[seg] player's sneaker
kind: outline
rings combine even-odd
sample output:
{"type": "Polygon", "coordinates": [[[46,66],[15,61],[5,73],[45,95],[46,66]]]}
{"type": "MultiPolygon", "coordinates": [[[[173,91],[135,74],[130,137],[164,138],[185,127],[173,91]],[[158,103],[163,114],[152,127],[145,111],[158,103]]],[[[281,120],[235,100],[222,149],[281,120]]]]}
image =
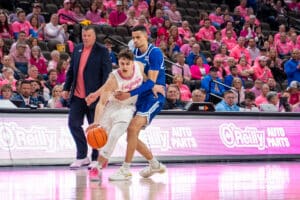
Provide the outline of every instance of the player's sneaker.
{"type": "Polygon", "coordinates": [[[166,170],[166,166],[161,163],[158,164],[160,165],[156,168],[155,168],[151,165],[149,165],[140,171],[139,173],[142,177],[147,178],[151,176],[156,173],[164,173],[166,170]]]}
{"type": "Polygon", "coordinates": [[[96,161],[92,161],[88,166],[88,168],[89,170],[98,166],[98,162],[96,161]]]}
{"type": "Polygon", "coordinates": [[[124,181],[131,180],[132,176],[131,172],[129,170],[122,167],[120,167],[118,171],[114,174],[113,173],[110,177],[109,175],[109,180],[112,181],[124,181]]]}
{"type": "Polygon", "coordinates": [[[88,157],[87,157],[83,159],[77,159],[70,165],[70,169],[77,169],[83,166],[89,165],[90,163],[90,161],[88,157]]]}
{"type": "Polygon", "coordinates": [[[102,177],[102,170],[98,167],[93,167],[93,169],[92,167],[90,171],[89,169],[89,177],[90,181],[101,181],[102,177]]]}

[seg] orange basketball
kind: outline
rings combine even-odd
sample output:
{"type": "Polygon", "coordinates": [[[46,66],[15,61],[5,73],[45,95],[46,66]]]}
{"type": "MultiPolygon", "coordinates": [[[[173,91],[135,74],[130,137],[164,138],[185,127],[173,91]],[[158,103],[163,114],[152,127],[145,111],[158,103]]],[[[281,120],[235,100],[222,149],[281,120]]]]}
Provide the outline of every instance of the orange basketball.
{"type": "Polygon", "coordinates": [[[95,127],[97,128],[90,129],[87,133],[87,137],[86,135],[87,141],[87,142],[93,149],[97,149],[102,147],[106,144],[107,140],[107,134],[104,128],[100,127],[95,127]]]}

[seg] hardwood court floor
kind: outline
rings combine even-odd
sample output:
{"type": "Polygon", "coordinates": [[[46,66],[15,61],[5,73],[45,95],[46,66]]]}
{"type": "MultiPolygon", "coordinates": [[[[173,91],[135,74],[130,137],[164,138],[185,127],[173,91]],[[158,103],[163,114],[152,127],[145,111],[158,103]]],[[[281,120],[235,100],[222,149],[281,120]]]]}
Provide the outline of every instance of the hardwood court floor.
{"type": "Polygon", "coordinates": [[[139,176],[138,171],[144,166],[136,166],[132,167],[133,177],[132,181],[114,182],[108,181],[108,176],[114,172],[118,167],[116,166],[110,166],[104,170],[102,183],[90,182],[88,178],[88,173],[87,169],[82,169],[75,171],[69,170],[67,166],[43,167],[5,167],[0,168],[0,200],[23,200],[46,199],[44,200],[61,199],[65,200],[72,199],[123,200],[163,200],[167,199],[182,200],[196,200],[200,199],[211,200],[217,199],[232,200],[258,200],[262,199],[273,200],[300,200],[300,162],[254,162],[244,163],[201,163],[179,164],[167,164],[168,168],[166,174],[158,174],[148,179],[144,179],[139,176]]]}

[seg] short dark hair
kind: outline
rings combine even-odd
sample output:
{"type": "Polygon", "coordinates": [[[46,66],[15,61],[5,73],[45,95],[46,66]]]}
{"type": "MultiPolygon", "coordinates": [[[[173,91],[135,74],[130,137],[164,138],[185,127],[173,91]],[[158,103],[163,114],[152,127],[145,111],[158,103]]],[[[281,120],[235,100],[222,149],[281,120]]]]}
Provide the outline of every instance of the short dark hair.
{"type": "Polygon", "coordinates": [[[118,55],[118,59],[125,58],[129,60],[134,60],[134,55],[132,51],[128,49],[124,49],[120,51],[118,55]]]}
{"type": "Polygon", "coordinates": [[[48,76],[53,72],[54,72],[58,73],[56,69],[50,69],[48,72],[48,76]]]}
{"type": "Polygon", "coordinates": [[[31,80],[22,80],[20,84],[21,87],[23,84],[31,84],[31,80]]]}
{"type": "Polygon", "coordinates": [[[95,26],[91,25],[86,25],[88,26],[83,26],[82,30],[87,31],[89,30],[93,30],[96,35],[96,31],[95,26]]]}
{"type": "Polygon", "coordinates": [[[138,31],[147,32],[146,28],[144,28],[146,27],[142,25],[138,25],[132,28],[132,32],[138,31]]]}
{"type": "Polygon", "coordinates": [[[225,97],[225,95],[230,94],[234,94],[234,92],[230,90],[228,90],[223,93],[223,97],[225,97]]]}
{"type": "Polygon", "coordinates": [[[245,95],[245,99],[249,99],[253,101],[257,98],[256,97],[254,93],[255,92],[250,91],[248,92],[246,92],[245,95]]]}

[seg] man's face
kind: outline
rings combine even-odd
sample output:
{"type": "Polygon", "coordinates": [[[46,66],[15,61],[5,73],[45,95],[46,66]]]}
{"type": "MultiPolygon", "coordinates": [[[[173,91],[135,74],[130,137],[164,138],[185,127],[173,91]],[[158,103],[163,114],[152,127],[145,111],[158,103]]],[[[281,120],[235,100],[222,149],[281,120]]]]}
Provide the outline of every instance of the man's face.
{"type": "Polygon", "coordinates": [[[26,98],[28,98],[31,94],[31,84],[29,83],[23,83],[21,86],[20,91],[23,97],[24,96],[26,98]]]}
{"type": "Polygon", "coordinates": [[[56,81],[57,79],[57,73],[55,72],[51,72],[49,75],[49,80],[52,81],[56,81]]]}
{"type": "Polygon", "coordinates": [[[179,99],[179,94],[178,90],[174,87],[170,86],[169,87],[167,91],[167,99],[168,99],[172,101],[177,101],[175,100],[179,99]]]}
{"type": "Polygon", "coordinates": [[[198,91],[194,93],[192,97],[192,101],[195,102],[204,102],[206,97],[206,94],[199,91],[198,91]]]}
{"type": "Polygon", "coordinates": [[[133,69],[134,63],[133,65],[133,60],[130,60],[126,58],[120,58],[118,62],[119,64],[120,69],[122,76],[127,77],[125,78],[130,78],[133,74],[133,69]]]}
{"type": "Polygon", "coordinates": [[[24,33],[19,33],[18,37],[18,41],[25,41],[26,39],[26,34],[24,33]]]}
{"type": "Polygon", "coordinates": [[[31,81],[31,91],[33,94],[36,90],[40,89],[40,87],[38,83],[33,81],[32,83],[31,81]]]}
{"type": "Polygon", "coordinates": [[[133,32],[132,33],[132,37],[134,44],[134,45],[136,48],[140,48],[146,45],[147,45],[147,40],[148,38],[146,33],[141,31],[135,31],[133,32]]]}
{"type": "Polygon", "coordinates": [[[224,101],[230,106],[232,106],[234,103],[234,99],[235,97],[233,93],[227,93],[224,97],[224,101]]]}
{"type": "Polygon", "coordinates": [[[83,30],[82,33],[82,39],[84,46],[85,47],[89,48],[93,46],[96,41],[96,35],[94,31],[95,30],[90,29],[88,30],[83,30]]]}

